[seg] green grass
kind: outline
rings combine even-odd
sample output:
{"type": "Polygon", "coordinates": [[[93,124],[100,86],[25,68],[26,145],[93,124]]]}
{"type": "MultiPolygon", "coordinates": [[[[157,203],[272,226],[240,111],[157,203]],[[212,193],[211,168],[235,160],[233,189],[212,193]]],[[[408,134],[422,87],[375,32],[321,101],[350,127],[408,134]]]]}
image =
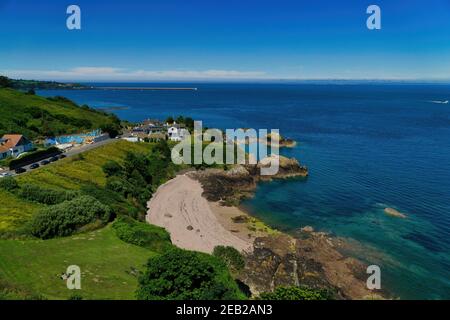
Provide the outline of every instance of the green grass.
{"type": "MultiPolygon", "coordinates": [[[[134,269],[142,270],[144,265],[150,257],[158,254],[150,249],[126,243],[119,239],[110,225],[105,228],[64,238],[58,238],[47,240],[18,239],[21,229],[32,216],[45,205],[27,201],[10,192],[0,189],[0,232],[16,239],[0,240],[0,299],[4,288],[9,288],[3,296],[15,298],[40,295],[48,299],[66,299],[76,293],[87,299],[134,299],[134,293],[137,288],[137,277],[132,274],[134,269]],[[68,290],[65,283],[59,276],[72,264],[80,266],[82,273],[82,290],[68,290]]],[[[106,182],[102,167],[107,160],[115,160],[122,164],[127,151],[147,153],[152,149],[152,143],[133,143],[122,140],[118,140],[111,143],[83,153],[81,157],[77,156],[67,158],[16,177],[17,182],[21,185],[27,183],[38,185],[46,188],[68,190],[77,190],[90,185],[102,187],[106,182]]]]}
{"type": "Polygon", "coordinates": [[[103,125],[112,122],[112,118],[107,114],[88,108],[82,108],[68,100],[62,100],[52,101],[46,98],[34,95],[28,95],[22,92],[11,89],[4,88],[0,90],[0,104],[2,112],[0,119],[0,136],[6,133],[20,133],[32,139],[47,135],[60,134],[75,133],[92,129],[98,129],[103,125]]]}
{"type": "Polygon", "coordinates": [[[26,202],[18,198],[12,194],[4,190],[0,190],[0,231],[11,231],[19,229],[41,206],[33,203],[26,202]]]}
{"type": "MultiPolygon", "coordinates": [[[[104,186],[106,182],[105,176],[102,170],[102,165],[109,160],[115,160],[122,163],[127,151],[140,152],[148,152],[151,148],[151,144],[145,143],[133,143],[122,140],[118,140],[111,143],[83,153],[82,159],[77,156],[64,159],[57,162],[21,175],[16,178],[19,184],[23,184],[28,183],[38,185],[45,188],[69,190],[78,190],[84,186],[91,185],[104,186]]],[[[11,232],[17,231],[34,214],[45,205],[25,201],[13,193],[4,190],[0,190],[0,233],[11,232]]]]}
{"type": "Polygon", "coordinates": [[[0,279],[44,296],[48,299],[67,299],[76,292],[86,299],[135,299],[134,293],[137,288],[137,278],[129,272],[135,268],[142,271],[147,259],[157,254],[148,249],[128,244],[117,238],[111,225],[99,230],[69,237],[46,240],[0,240],[0,279]],[[69,290],[66,286],[66,282],[59,277],[69,265],[78,265],[81,269],[81,290],[69,290]]]}

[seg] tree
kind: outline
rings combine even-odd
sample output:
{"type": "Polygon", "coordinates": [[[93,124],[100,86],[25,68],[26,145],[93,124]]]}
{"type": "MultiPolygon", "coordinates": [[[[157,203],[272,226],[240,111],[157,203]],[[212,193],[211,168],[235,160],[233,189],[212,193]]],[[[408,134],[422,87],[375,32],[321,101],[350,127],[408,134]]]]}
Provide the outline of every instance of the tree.
{"type": "Polygon", "coordinates": [[[104,124],[100,127],[102,131],[109,134],[110,138],[114,138],[119,135],[121,130],[120,125],[119,125],[115,123],[106,123],[108,124],[104,124]]]}
{"type": "Polygon", "coordinates": [[[183,116],[179,116],[176,118],[176,122],[179,123],[184,123],[185,120],[183,116]]]}
{"type": "Polygon", "coordinates": [[[184,119],[184,123],[187,129],[192,133],[194,129],[194,122],[193,118],[189,117],[187,117],[184,119]]]}
{"type": "Polygon", "coordinates": [[[139,285],[136,295],[139,300],[200,300],[235,299],[244,298],[244,296],[240,291],[223,263],[217,258],[203,253],[190,251],[174,248],[157,257],[152,258],[148,261],[146,271],[139,279],[139,285]]]}
{"type": "Polygon", "coordinates": [[[121,165],[117,162],[113,160],[108,160],[102,167],[103,172],[105,173],[107,177],[112,176],[119,175],[122,171],[123,169],[121,165]]]}
{"type": "Polygon", "coordinates": [[[169,160],[171,157],[171,150],[166,140],[160,140],[154,147],[152,151],[155,153],[159,153],[164,159],[169,160]]]}
{"type": "Polygon", "coordinates": [[[0,88],[8,88],[12,87],[12,83],[11,79],[8,79],[10,78],[4,76],[0,76],[0,88]]]}
{"type": "Polygon", "coordinates": [[[174,122],[174,121],[173,117],[169,116],[166,120],[166,123],[171,124],[175,123],[174,122]]]}

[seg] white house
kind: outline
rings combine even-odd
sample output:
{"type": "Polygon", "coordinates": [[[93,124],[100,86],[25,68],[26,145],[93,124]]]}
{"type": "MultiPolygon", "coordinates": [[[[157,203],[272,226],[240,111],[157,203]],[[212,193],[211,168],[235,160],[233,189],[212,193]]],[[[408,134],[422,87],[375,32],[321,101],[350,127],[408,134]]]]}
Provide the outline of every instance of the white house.
{"type": "Polygon", "coordinates": [[[180,125],[174,124],[168,128],[167,131],[169,139],[169,140],[174,141],[181,141],[183,140],[185,136],[189,134],[189,132],[187,129],[183,128],[180,125]]]}
{"type": "Polygon", "coordinates": [[[33,150],[33,143],[22,135],[18,134],[8,134],[3,136],[0,140],[0,160],[9,157],[7,156],[17,157],[21,154],[25,152],[33,150]]]}

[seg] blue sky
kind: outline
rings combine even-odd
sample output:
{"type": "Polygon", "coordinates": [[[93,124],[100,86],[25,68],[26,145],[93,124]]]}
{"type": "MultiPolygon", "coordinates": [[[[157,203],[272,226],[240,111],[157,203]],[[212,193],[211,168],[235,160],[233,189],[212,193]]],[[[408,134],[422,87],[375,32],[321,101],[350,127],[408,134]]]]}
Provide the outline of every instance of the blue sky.
{"type": "Polygon", "coordinates": [[[94,80],[126,81],[216,79],[444,79],[450,79],[450,0],[369,0],[307,0],[146,0],[74,0],[70,1],[52,0],[0,0],[0,72],[14,77],[62,80],[94,80]],[[372,31],[366,28],[366,8],[373,3],[381,7],[383,29],[372,31]],[[82,15],[82,30],[69,31],[66,27],[66,8],[72,4],[80,5],[82,15]]]}

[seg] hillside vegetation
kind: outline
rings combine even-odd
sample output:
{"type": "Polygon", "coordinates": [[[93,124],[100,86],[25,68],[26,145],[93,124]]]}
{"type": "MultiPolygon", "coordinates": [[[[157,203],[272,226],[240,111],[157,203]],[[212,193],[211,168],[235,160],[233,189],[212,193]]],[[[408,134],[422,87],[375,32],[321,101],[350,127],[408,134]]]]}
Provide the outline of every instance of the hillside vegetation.
{"type": "Polygon", "coordinates": [[[150,143],[134,143],[118,140],[109,144],[36,170],[14,178],[5,178],[0,185],[0,199],[8,203],[6,211],[0,206],[0,234],[4,239],[0,241],[0,299],[64,299],[68,298],[103,299],[240,299],[245,298],[221,258],[174,248],[167,230],[142,222],[146,210],[145,205],[156,188],[170,178],[177,169],[168,158],[170,150],[166,142],[150,143]],[[78,265],[82,271],[81,289],[76,292],[67,289],[65,281],[61,277],[68,265],[78,265]],[[166,266],[166,271],[161,272],[161,266],[166,266]],[[108,225],[116,217],[115,221],[108,225]]]}
{"type": "Polygon", "coordinates": [[[120,127],[120,121],[116,116],[92,109],[87,106],[79,106],[68,99],[61,97],[46,98],[22,92],[7,88],[0,88],[0,109],[1,113],[0,122],[0,136],[7,133],[20,133],[32,139],[43,137],[74,133],[101,128],[120,127]]]}
{"type": "Polygon", "coordinates": [[[32,80],[16,79],[12,79],[5,76],[0,75],[0,88],[5,87],[21,90],[47,89],[86,89],[90,87],[77,83],[64,83],[53,81],[32,80]]]}
{"type": "Polygon", "coordinates": [[[131,197],[127,199],[117,195],[105,188],[107,180],[102,168],[107,161],[115,161],[123,165],[127,152],[148,153],[153,145],[145,143],[132,143],[123,140],[119,140],[82,154],[82,155],[64,159],[50,165],[17,177],[16,180],[21,189],[11,190],[10,191],[0,188],[0,197],[2,204],[0,208],[0,235],[18,232],[38,211],[48,207],[43,201],[30,201],[23,191],[30,186],[38,186],[44,191],[48,190],[63,191],[77,191],[84,194],[93,196],[105,204],[113,206],[116,211],[136,211],[134,201],[131,197]]]}

